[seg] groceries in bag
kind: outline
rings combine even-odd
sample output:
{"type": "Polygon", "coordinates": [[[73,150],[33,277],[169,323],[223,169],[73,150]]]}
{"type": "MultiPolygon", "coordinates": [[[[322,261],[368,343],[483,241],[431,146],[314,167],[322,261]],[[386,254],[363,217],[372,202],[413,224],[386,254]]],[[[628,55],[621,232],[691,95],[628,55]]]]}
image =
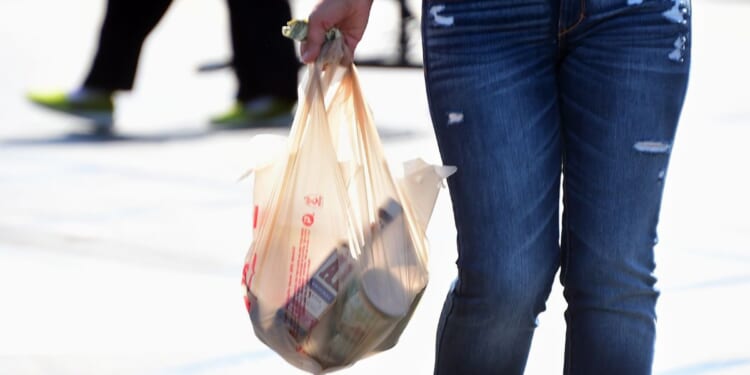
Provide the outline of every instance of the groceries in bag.
{"type": "MultiPolygon", "coordinates": [[[[350,365],[361,359],[394,346],[415,310],[429,279],[426,227],[442,183],[456,168],[428,164],[418,159],[407,162],[404,175],[397,179],[391,175],[372,117],[364,100],[354,65],[327,65],[316,62],[309,66],[301,87],[300,102],[289,137],[284,144],[285,150],[254,165],[253,241],[246,257],[242,281],[247,306],[256,336],[294,366],[312,373],[330,372],[350,365]]],[[[341,61],[334,56],[345,49],[340,39],[326,43],[320,56],[323,61],[341,61]]]]}

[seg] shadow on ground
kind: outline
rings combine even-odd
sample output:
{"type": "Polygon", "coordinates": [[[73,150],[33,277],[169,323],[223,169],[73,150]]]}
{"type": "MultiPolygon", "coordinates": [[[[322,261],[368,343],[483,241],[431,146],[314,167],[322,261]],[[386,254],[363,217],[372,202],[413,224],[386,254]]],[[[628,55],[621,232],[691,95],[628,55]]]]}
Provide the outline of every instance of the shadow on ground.
{"type": "MultiPolygon", "coordinates": [[[[171,130],[158,132],[140,132],[115,130],[79,130],[61,133],[49,136],[31,136],[0,139],[0,145],[7,146],[25,147],[59,145],[103,144],[120,143],[162,143],[169,142],[190,141],[219,134],[233,134],[250,137],[257,134],[275,134],[284,136],[289,133],[289,127],[260,127],[252,128],[219,130],[208,128],[198,128],[191,126],[189,127],[171,127],[171,130]]],[[[400,129],[394,127],[378,128],[379,134],[383,142],[406,140],[425,135],[410,130],[400,129]]]]}

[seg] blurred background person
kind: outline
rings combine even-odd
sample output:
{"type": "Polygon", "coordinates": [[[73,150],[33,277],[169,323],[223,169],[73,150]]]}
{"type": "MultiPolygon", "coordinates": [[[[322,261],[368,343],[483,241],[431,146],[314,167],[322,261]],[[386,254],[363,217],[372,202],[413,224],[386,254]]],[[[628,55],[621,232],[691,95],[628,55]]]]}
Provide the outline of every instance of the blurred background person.
{"type": "MultiPolygon", "coordinates": [[[[236,101],[229,110],[212,118],[211,125],[216,128],[240,128],[262,126],[287,125],[291,122],[291,112],[297,100],[297,76],[299,65],[292,41],[282,36],[279,29],[291,18],[290,6],[286,0],[265,0],[261,1],[227,0],[230,19],[230,27],[233,56],[231,64],[237,79],[236,101]]],[[[132,90],[141,50],[146,38],[160,21],[173,0],[108,0],[106,13],[101,29],[96,53],[87,76],[80,87],[69,91],[33,91],[28,93],[29,100],[46,108],[88,119],[98,130],[110,130],[113,125],[114,104],[113,97],[119,91],[132,90]]]]}

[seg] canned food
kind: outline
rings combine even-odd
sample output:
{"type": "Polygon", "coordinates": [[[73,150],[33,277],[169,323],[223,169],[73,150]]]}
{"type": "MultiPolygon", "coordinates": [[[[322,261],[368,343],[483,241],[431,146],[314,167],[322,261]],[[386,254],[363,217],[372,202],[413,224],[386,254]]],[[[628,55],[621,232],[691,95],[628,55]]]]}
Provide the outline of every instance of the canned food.
{"type": "Polygon", "coordinates": [[[393,276],[387,269],[369,269],[362,274],[361,280],[354,279],[350,282],[341,302],[341,306],[337,308],[339,313],[333,326],[332,335],[325,348],[319,347],[315,355],[322,363],[345,364],[372,350],[408,312],[410,307],[406,292],[400,280],[393,276]]]}

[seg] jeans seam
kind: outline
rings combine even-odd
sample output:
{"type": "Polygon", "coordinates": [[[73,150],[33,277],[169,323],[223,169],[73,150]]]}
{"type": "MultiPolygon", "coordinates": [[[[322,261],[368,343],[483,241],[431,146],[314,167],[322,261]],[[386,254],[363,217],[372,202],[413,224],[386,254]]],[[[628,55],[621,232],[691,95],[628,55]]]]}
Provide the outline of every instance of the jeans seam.
{"type": "MultiPolygon", "coordinates": [[[[428,76],[429,68],[429,60],[428,56],[429,52],[427,33],[429,26],[429,21],[427,17],[422,17],[421,20],[420,34],[421,32],[423,71],[423,77],[425,84],[425,93],[428,104],[430,115],[432,117],[430,102],[431,101],[430,94],[430,80],[428,76]]],[[[428,14],[428,1],[422,1],[422,14],[428,14]]],[[[434,120],[432,122],[434,125],[434,120]]]]}
{"type": "Polygon", "coordinates": [[[563,1],[561,1],[561,11],[560,15],[561,25],[560,30],[558,33],[558,40],[567,34],[572,31],[577,27],[585,20],[586,16],[586,0],[580,0],[580,8],[579,17],[577,21],[571,26],[567,27],[563,27],[562,22],[562,5],[563,1]]]}
{"type": "MultiPolygon", "coordinates": [[[[564,252],[565,260],[565,267],[561,271],[561,281],[565,288],[569,287],[567,282],[570,262],[571,255],[569,224],[566,223],[563,229],[565,232],[565,254],[564,252]]],[[[572,342],[571,335],[567,334],[566,337],[565,350],[564,348],[566,366],[565,367],[565,375],[571,375],[572,346],[572,342]]],[[[570,328],[570,324],[568,324],[568,331],[570,328]]]]}
{"type": "MultiPolygon", "coordinates": [[[[565,250],[563,254],[565,258],[561,268],[561,282],[565,289],[569,286],[567,281],[568,277],[571,253],[570,239],[569,220],[564,217],[568,215],[566,205],[567,196],[565,186],[567,183],[563,179],[563,226],[562,230],[564,234],[565,242],[563,245],[565,250]]],[[[571,375],[572,348],[571,335],[566,333],[566,337],[564,353],[565,358],[564,375],[571,375]]],[[[565,160],[565,156],[563,153],[563,161],[565,160]]],[[[568,324],[568,330],[570,329],[570,325],[568,324]]],[[[565,169],[563,165],[563,174],[565,169]]]]}
{"type": "MultiPolygon", "coordinates": [[[[443,346],[443,339],[445,335],[445,328],[447,325],[448,318],[452,315],[454,306],[453,301],[453,290],[451,290],[449,296],[451,305],[450,309],[439,323],[437,329],[438,337],[436,337],[436,345],[433,374],[437,375],[441,368],[440,365],[442,361],[439,354],[442,346],[443,346]]],[[[422,46],[423,72],[425,84],[425,89],[429,106],[430,98],[430,80],[428,76],[429,68],[429,60],[428,56],[429,52],[428,44],[427,31],[429,27],[427,18],[423,17],[421,21],[422,46]]],[[[422,13],[427,14],[428,10],[427,5],[428,1],[422,1],[422,13]]]]}
{"type": "MultiPolygon", "coordinates": [[[[562,218],[562,226],[561,231],[564,235],[565,243],[560,245],[566,250],[561,255],[565,257],[564,262],[561,258],[561,271],[560,280],[563,286],[567,287],[568,268],[570,263],[570,255],[571,251],[570,246],[570,239],[569,220],[565,217],[568,215],[567,210],[567,188],[566,190],[567,181],[565,168],[566,158],[565,152],[563,151],[562,158],[563,163],[562,170],[563,175],[562,186],[562,203],[563,207],[562,218]]],[[[563,150],[565,149],[565,137],[563,137],[562,144],[563,150]]]]}
{"type": "Polygon", "coordinates": [[[572,367],[571,363],[572,355],[572,346],[570,336],[571,335],[567,335],[566,340],[565,347],[564,352],[565,350],[565,359],[566,365],[564,366],[565,368],[565,374],[563,375],[571,375],[572,371],[571,369],[572,367]]]}
{"type": "Polygon", "coordinates": [[[444,339],[446,327],[448,323],[448,321],[454,310],[455,287],[450,290],[448,298],[450,299],[450,308],[447,312],[443,318],[441,323],[438,328],[439,336],[437,339],[437,344],[435,356],[435,366],[434,371],[435,375],[437,375],[440,368],[441,358],[440,354],[444,339]]]}

